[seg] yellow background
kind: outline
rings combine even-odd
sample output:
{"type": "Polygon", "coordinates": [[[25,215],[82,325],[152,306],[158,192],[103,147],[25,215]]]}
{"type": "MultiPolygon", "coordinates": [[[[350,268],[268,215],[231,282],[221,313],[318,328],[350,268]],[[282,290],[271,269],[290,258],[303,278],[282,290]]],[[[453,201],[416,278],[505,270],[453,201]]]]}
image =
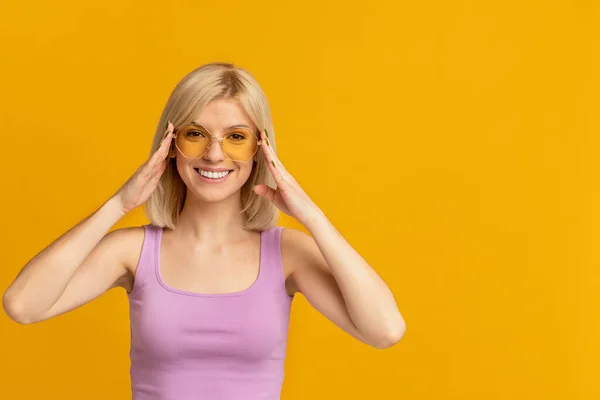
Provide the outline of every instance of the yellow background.
{"type": "MultiPolygon", "coordinates": [[[[3,1],[0,6],[0,84],[2,215],[0,284],[3,292],[21,267],[42,248],[98,207],[145,159],[160,112],[176,82],[191,69],[210,60],[232,61],[252,71],[271,100],[281,161],[352,244],[386,280],[394,292],[409,329],[397,346],[381,352],[356,342],[315,312],[301,296],[294,302],[283,399],[600,399],[600,185],[600,155],[599,7],[597,1],[367,1],[350,6],[344,1],[97,1],[3,1]]],[[[126,295],[118,289],[71,313],[39,324],[20,326],[0,314],[0,399],[127,399],[129,392],[129,327],[126,295]]],[[[139,209],[119,223],[119,227],[147,222],[139,209]]],[[[292,220],[283,219],[285,226],[298,227],[292,220]]]]}

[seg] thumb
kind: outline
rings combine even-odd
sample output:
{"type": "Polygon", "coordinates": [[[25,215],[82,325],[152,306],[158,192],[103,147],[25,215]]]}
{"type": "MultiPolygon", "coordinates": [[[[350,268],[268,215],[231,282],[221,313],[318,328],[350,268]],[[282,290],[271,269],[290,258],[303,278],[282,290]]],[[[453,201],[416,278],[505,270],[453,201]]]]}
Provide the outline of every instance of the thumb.
{"type": "Polygon", "coordinates": [[[258,195],[262,197],[264,197],[272,201],[274,201],[276,192],[275,191],[275,190],[266,185],[262,184],[261,184],[254,186],[253,191],[258,195]]]}

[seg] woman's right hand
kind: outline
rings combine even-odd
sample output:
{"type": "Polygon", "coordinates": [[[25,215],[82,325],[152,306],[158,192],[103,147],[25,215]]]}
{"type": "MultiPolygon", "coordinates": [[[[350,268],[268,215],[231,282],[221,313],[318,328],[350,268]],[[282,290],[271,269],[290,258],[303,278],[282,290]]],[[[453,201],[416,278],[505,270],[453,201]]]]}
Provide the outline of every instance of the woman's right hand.
{"type": "Polygon", "coordinates": [[[143,164],[136,171],[116,193],[115,197],[119,204],[124,215],[144,203],[155,189],[168,163],[169,150],[173,136],[173,124],[169,122],[165,135],[157,151],[143,164]]]}

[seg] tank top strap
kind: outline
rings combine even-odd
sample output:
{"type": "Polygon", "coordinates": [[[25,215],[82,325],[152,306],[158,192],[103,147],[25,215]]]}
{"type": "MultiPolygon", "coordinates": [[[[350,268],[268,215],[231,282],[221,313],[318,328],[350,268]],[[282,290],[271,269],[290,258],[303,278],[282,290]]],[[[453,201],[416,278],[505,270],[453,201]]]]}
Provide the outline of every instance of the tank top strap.
{"type": "Polygon", "coordinates": [[[158,254],[157,249],[159,235],[161,232],[161,228],[152,224],[142,225],[144,232],[144,238],[138,263],[136,268],[134,280],[134,287],[131,293],[132,294],[136,293],[152,284],[155,279],[154,275],[155,273],[154,269],[157,262],[157,258],[158,254]]]}
{"type": "Polygon", "coordinates": [[[276,226],[266,230],[261,233],[261,268],[260,275],[263,284],[272,287],[276,287],[285,289],[285,277],[283,267],[281,251],[281,235],[284,228],[280,226],[276,226]]]}

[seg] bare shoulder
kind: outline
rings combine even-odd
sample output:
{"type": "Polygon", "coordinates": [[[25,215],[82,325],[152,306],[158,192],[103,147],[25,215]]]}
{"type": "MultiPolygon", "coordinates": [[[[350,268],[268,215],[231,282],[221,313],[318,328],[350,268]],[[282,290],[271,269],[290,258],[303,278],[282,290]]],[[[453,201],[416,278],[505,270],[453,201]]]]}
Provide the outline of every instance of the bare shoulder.
{"type": "Polygon", "coordinates": [[[300,230],[291,228],[283,228],[281,235],[281,241],[282,253],[288,253],[288,255],[294,255],[296,256],[301,255],[306,248],[315,245],[314,241],[310,235],[300,230]]]}
{"type": "Polygon", "coordinates": [[[140,256],[145,234],[143,226],[136,226],[134,227],[129,227],[116,229],[108,233],[103,240],[110,249],[110,252],[119,259],[127,271],[127,274],[116,282],[114,286],[121,286],[128,290],[132,287],[133,281],[140,256]]]}
{"type": "Polygon", "coordinates": [[[322,255],[314,239],[308,234],[300,230],[289,228],[282,229],[281,240],[282,261],[288,287],[293,290],[293,275],[300,270],[323,264],[322,255]]]}

